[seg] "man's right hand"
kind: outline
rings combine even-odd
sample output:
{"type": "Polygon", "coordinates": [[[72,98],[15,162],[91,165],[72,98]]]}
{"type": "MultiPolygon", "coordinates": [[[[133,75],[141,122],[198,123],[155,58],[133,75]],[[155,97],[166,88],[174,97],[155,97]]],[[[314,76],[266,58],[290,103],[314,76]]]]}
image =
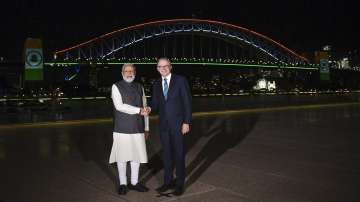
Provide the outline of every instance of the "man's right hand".
{"type": "Polygon", "coordinates": [[[139,114],[143,116],[147,116],[148,115],[145,109],[144,108],[140,108],[140,113],[139,114]]]}
{"type": "Polygon", "coordinates": [[[148,107],[144,107],[144,108],[148,114],[148,116],[151,112],[151,108],[147,106],[148,107]]]}
{"type": "Polygon", "coordinates": [[[151,110],[151,108],[149,107],[143,107],[145,108],[140,108],[140,115],[144,116],[148,116],[150,114],[151,110]]]}

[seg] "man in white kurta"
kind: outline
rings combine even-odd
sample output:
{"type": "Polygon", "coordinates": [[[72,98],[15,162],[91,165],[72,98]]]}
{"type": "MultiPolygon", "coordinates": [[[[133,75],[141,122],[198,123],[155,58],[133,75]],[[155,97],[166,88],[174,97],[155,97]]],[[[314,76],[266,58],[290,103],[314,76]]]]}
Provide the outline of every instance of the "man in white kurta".
{"type": "MultiPolygon", "coordinates": [[[[127,188],[141,192],[145,192],[149,189],[138,182],[138,179],[140,163],[147,163],[148,160],[147,155],[145,142],[145,138],[148,134],[149,128],[149,119],[148,114],[145,108],[147,104],[143,87],[139,84],[136,83],[137,86],[141,86],[142,94],[141,98],[143,106],[135,106],[122,102],[126,98],[120,93],[119,86],[119,82],[112,85],[112,98],[115,112],[121,112],[125,118],[136,116],[144,115],[144,129],[139,130],[146,132],[132,133],[121,133],[116,131],[114,125],[113,139],[113,143],[109,161],[109,163],[117,163],[119,174],[120,185],[118,193],[123,195],[127,193],[127,188]],[[129,160],[131,167],[131,183],[127,187],[126,166],[129,160]]],[[[123,81],[121,81],[123,86],[131,85],[135,77],[135,67],[131,64],[124,64],[122,71],[123,81]]],[[[139,96],[141,95],[129,91],[132,96],[139,96]]],[[[122,124],[127,124],[125,120],[124,123],[114,123],[120,125],[122,124]]],[[[114,122],[120,120],[114,117],[114,122]]]]}

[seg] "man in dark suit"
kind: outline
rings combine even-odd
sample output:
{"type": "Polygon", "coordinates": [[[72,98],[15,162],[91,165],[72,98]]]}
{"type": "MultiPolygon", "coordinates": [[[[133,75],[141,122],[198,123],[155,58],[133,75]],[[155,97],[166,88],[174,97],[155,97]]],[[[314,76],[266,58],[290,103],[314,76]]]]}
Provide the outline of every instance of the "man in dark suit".
{"type": "Polygon", "coordinates": [[[159,113],[159,123],[160,138],[162,146],[162,158],[164,166],[164,184],[156,190],[161,193],[169,190],[175,188],[174,192],[171,192],[175,195],[182,195],[184,191],[185,171],[184,135],[186,135],[190,130],[190,125],[192,117],[191,106],[191,95],[188,83],[185,77],[171,73],[172,66],[168,58],[160,58],[157,65],[157,69],[161,76],[161,79],[157,80],[153,86],[153,93],[151,106],[151,110],[159,113]],[[173,175],[174,163],[176,170],[176,181],[174,185],[173,175]]]}

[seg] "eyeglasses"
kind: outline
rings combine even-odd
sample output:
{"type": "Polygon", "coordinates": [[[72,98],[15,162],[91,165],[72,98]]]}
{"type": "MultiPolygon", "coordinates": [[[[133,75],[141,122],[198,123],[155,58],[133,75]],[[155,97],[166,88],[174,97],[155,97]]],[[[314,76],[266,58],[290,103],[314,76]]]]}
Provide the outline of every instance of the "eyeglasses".
{"type": "Polygon", "coordinates": [[[165,65],[161,66],[159,65],[156,67],[160,69],[161,68],[171,67],[169,66],[171,65],[165,65]]]}

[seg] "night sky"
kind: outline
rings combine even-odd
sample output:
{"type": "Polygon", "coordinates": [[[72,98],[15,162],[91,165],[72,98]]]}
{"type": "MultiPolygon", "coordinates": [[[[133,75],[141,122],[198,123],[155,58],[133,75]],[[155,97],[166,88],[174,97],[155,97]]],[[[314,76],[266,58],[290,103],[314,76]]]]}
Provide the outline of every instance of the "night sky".
{"type": "Polygon", "coordinates": [[[216,0],[209,1],[201,0],[166,1],[136,0],[125,1],[121,0],[88,1],[64,0],[60,1],[26,0],[13,0],[1,2],[1,43],[0,56],[10,60],[17,60],[21,58],[24,40],[28,37],[40,37],[43,41],[45,51],[50,52],[64,48],[114,30],[137,24],[154,20],[178,18],[195,18],[216,20],[230,23],[254,30],[282,43],[298,52],[318,50],[323,46],[329,44],[335,49],[344,51],[358,49],[360,44],[360,8],[355,1],[338,0],[274,1],[240,0],[236,1],[216,0]]]}

